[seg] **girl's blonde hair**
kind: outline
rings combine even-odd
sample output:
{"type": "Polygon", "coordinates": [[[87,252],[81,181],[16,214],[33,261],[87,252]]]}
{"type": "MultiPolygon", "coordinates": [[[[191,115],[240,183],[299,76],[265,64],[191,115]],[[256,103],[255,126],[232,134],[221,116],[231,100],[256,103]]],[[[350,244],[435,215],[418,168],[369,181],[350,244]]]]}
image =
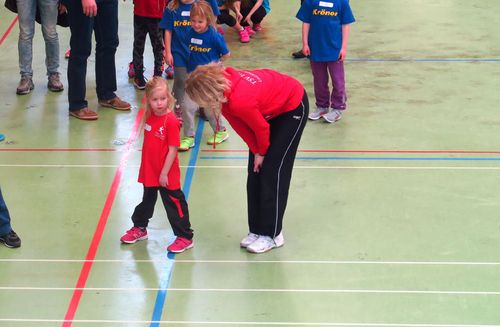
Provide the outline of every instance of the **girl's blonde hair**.
{"type": "Polygon", "coordinates": [[[231,85],[230,81],[226,78],[224,67],[219,63],[211,63],[198,66],[189,76],[186,81],[186,92],[191,99],[201,107],[213,110],[216,114],[220,114],[221,104],[227,101],[224,95],[225,90],[230,89],[231,85]]]}
{"type": "MultiPolygon", "coordinates": [[[[149,99],[154,91],[160,89],[164,90],[166,92],[168,101],[167,108],[170,112],[173,108],[175,103],[175,100],[169,89],[167,81],[163,78],[158,76],[154,76],[153,78],[149,80],[146,84],[145,91],[146,98],[149,99]]],[[[151,111],[149,103],[147,99],[146,103],[146,107],[145,118],[146,119],[151,115],[151,111]]]]}
{"type": "Polygon", "coordinates": [[[195,1],[192,6],[190,12],[190,18],[192,19],[195,17],[199,17],[203,19],[203,18],[207,20],[209,27],[211,24],[215,29],[216,25],[216,17],[211,6],[208,2],[204,0],[199,0],[201,1],[195,1]]]}
{"type": "Polygon", "coordinates": [[[167,7],[169,10],[174,11],[178,8],[180,4],[180,0],[172,0],[168,3],[167,7]]]}

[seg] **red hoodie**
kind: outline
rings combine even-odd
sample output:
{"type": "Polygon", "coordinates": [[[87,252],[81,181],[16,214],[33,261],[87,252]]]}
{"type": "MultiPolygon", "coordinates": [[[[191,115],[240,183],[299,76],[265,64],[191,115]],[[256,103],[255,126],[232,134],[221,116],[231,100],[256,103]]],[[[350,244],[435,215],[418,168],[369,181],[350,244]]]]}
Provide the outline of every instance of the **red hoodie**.
{"type": "Polygon", "coordinates": [[[293,110],[299,106],[304,93],[304,88],[296,79],[269,69],[247,70],[238,70],[228,67],[225,71],[231,83],[231,89],[224,93],[228,101],[222,107],[222,113],[234,129],[248,145],[252,153],[256,154],[265,155],[270,143],[270,131],[269,120],[285,112],[293,110]]]}
{"type": "Polygon", "coordinates": [[[156,18],[161,19],[166,6],[167,0],[134,0],[134,15],[143,17],[156,18]]]}

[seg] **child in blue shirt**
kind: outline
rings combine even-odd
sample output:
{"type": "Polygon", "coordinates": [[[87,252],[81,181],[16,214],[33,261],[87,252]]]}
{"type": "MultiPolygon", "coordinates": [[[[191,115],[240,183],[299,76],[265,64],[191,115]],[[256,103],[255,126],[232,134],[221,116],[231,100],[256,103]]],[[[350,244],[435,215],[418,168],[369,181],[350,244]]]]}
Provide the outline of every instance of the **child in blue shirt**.
{"type": "Polygon", "coordinates": [[[347,43],[349,32],[349,25],[355,21],[352,11],[349,4],[349,0],[304,0],[296,16],[303,23],[302,30],[302,53],[310,58],[317,110],[309,114],[309,119],[316,120],[322,117],[330,123],[340,120],[342,116],[342,111],[346,109],[346,99],[344,69],[344,60],[346,56],[347,43]],[[328,86],[329,74],[332,79],[333,88],[331,94],[328,86]]]}

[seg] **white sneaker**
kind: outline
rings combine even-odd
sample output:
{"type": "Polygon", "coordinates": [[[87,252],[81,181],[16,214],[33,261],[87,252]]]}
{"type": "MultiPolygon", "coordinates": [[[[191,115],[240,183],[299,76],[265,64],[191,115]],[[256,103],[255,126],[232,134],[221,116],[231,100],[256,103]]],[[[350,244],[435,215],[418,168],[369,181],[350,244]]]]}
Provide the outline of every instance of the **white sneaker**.
{"type": "Polygon", "coordinates": [[[328,108],[319,108],[319,107],[313,112],[309,113],[308,118],[312,120],[317,120],[323,116],[327,114],[328,114],[328,108]]]}
{"type": "Polygon", "coordinates": [[[240,247],[245,248],[246,248],[254,242],[259,238],[259,235],[250,232],[246,237],[242,239],[240,243],[240,247]]]}
{"type": "Polygon", "coordinates": [[[333,109],[332,111],[324,115],[323,114],[323,119],[329,123],[333,123],[341,119],[342,117],[342,113],[341,111],[337,109],[333,109]]]}
{"type": "Polygon", "coordinates": [[[279,235],[274,238],[274,239],[268,236],[259,236],[258,239],[251,244],[246,248],[248,252],[255,253],[263,253],[269,251],[274,248],[280,247],[284,245],[284,238],[281,232],[279,235]]]}

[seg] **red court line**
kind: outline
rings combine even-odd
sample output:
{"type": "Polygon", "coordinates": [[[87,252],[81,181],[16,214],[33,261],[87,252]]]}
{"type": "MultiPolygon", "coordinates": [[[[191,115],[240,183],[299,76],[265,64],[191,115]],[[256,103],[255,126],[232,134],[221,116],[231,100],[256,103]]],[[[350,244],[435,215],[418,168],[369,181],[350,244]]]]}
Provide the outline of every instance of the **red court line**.
{"type": "Polygon", "coordinates": [[[2,44],[7,37],[10,33],[14,26],[17,22],[18,20],[18,16],[16,15],[15,19],[14,19],[9,27],[4,34],[0,40],[0,45],[2,45],[2,44]]]}
{"type": "MultiPolygon", "coordinates": [[[[440,154],[444,153],[455,154],[500,154],[500,151],[485,151],[463,150],[336,150],[333,149],[329,150],[298,150],[298,152],[309,153],[404,153],[427,154],[440,154]]],[[[208,152],[213,153],[217,152],[224,153],[248,152],[248,150],[234,149],[232,150],[228,149],[224,150],[220,149],[205,149],[200,152],[208,152]]]]}
{"type": "Polygon", "coordinates": [[[109,148],[0,148],[0,152],[113,152],[117,151],[117,149],[109,148]]]}
{"type": "Polygon", "coordinates": [[[140,109],[137,114],[131,134],[128,140],[126,150],[117,169],[102,211],[96,228],[77,282],[62,325],[64,327],[68,327],[72,325],[73,321],[91,269],[110,213],[119,185],[121,181],[122,175],[130,154],[132,145],[138,134],[144,110],[140,109]]]}

